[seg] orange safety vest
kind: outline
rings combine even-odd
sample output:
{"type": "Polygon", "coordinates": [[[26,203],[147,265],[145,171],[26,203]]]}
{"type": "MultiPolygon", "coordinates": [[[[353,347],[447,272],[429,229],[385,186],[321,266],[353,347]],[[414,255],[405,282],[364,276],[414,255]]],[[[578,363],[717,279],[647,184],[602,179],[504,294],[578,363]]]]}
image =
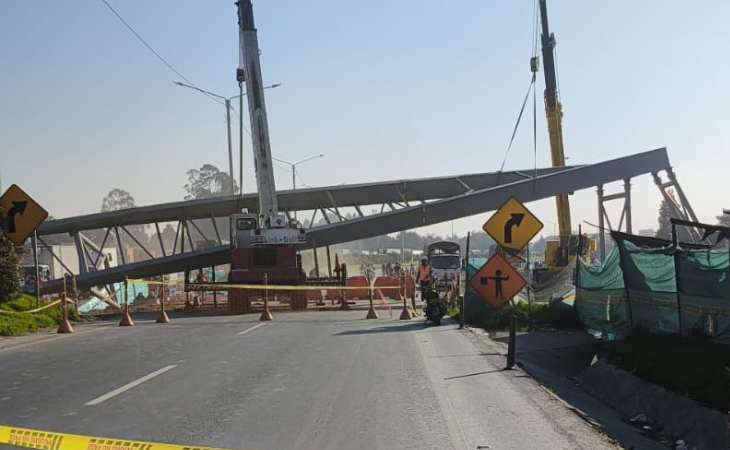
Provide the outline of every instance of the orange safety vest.
{"type": "Polygon", "coordinates": [[[418,266],[418,273],[417,280],[415,281],[420,281],[429,279],[431,277],[431,273],[432,269],[430,265],[431,264],[429,264],[425,266],[421,265],[418,266]]]}

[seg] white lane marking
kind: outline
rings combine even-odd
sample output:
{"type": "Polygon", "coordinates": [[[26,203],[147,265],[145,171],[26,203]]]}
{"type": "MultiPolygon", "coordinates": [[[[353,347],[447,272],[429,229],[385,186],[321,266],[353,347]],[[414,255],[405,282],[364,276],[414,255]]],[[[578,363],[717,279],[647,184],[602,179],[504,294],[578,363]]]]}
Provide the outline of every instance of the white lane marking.
{"type": "Polygon", "coordinates": [[[254,326],[246,329],[242,331],[237,333],[237,335],[243,335],[249,332],[251,332],[262,326],[266,325],[265,323],[261,323],[259,324],[254,326]]]}
{"type": "Polygon", "coordinates": [[[177,367],[177,365],[169,365],[142,377],[123,386],[90,401],[85,404],[87,406],[92,406],[97,405],[126,391],[131,389],[151,379],[177,367]]]}

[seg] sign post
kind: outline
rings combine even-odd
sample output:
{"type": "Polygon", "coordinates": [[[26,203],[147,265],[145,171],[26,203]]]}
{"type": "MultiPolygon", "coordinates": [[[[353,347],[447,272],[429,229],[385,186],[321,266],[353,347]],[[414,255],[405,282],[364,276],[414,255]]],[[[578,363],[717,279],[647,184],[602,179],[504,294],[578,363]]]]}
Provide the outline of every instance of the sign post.
{"type": "MultiPolygon", "coordinates": [[[[542,222],[536,217],[518,200],[512,196],[497,210],[483,226],[484,231],[497,242],[501,250],[494,254],[469,280],[471,286],[493,309],[498,309],[520,292],[528,283],[522,275],[511,265],[510,261],[520,261],[519,253],[543,227],[542,222]]],[[[516,316],[512,315],[510,319],[509,339],[507,361],[507,369],[511,369],[515,364],[516,330],[516,316]]],[[[528,265],[527,272],[529,274],[529,246],[527,260],[528,265]]],[[[528,301],[530,295],[528,289],[528,301]]]]}

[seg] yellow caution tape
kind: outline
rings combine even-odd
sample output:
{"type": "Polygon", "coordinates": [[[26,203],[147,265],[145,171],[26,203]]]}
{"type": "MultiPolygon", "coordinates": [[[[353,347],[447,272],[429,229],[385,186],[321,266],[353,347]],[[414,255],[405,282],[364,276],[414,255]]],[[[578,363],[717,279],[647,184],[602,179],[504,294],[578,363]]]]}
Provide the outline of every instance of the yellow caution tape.
{"type": "Polygon", "coordinates": [[[126,439],[107,438],[61,433],[5,426],[0,426],[0,444],[4,444],[41,450],[224,450],[219,448],[189,446],[152,442],[126,440],[126,439]]]}
{"type": "MultiPolygon", "coordinates": [[[[368,289],[368,286],[323,286],[301,285],[275,285],[271,284],[267,285],[231,284],[222,284],[188,283],[188,287],[194,287],[194,290],[204,290],[208,289],[212,290],[231,289],[271,290],[279,291],[284,290],[294,291],[307,290],[359,290],[368,289]]],[[[158,285],[165,285],[184,286],[184,283],[151,281],[139,279],[128,279],[128,283],[158,285]]],[[[374,291],[380,288],[387,289],[398,288],[398,284],[391,286],[373,286],[374,291]]]]}
{"type": "MultiPolygon", "coordinates": [[[[0,310],[0,314],[25,314],[38,312],[56,305],[60,303],[62,301],[60,300],[56,300],[42,307],[40,307],[32,310],[22,311],[14,311],[0,310]]],[[[66,301],[70,302],[70,300],[66,301]]]]}

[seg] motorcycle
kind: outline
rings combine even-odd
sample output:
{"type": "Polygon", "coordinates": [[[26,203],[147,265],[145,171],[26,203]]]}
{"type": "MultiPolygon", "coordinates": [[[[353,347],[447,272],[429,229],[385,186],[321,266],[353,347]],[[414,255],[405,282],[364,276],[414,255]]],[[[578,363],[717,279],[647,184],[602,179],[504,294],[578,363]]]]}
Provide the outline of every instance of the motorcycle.
{"type": "Polygon", "coordinates": [[[427,321],[430,321],[436,325],[440,325],[442,317],[447,313],[447,305],[446,300],[440,297],[439,294],[435,288],[435,283],[429,283],[431,284],[421,286],[421,292],[422,298],[425,304],[424,307],[424,314],[427,321]]]}

